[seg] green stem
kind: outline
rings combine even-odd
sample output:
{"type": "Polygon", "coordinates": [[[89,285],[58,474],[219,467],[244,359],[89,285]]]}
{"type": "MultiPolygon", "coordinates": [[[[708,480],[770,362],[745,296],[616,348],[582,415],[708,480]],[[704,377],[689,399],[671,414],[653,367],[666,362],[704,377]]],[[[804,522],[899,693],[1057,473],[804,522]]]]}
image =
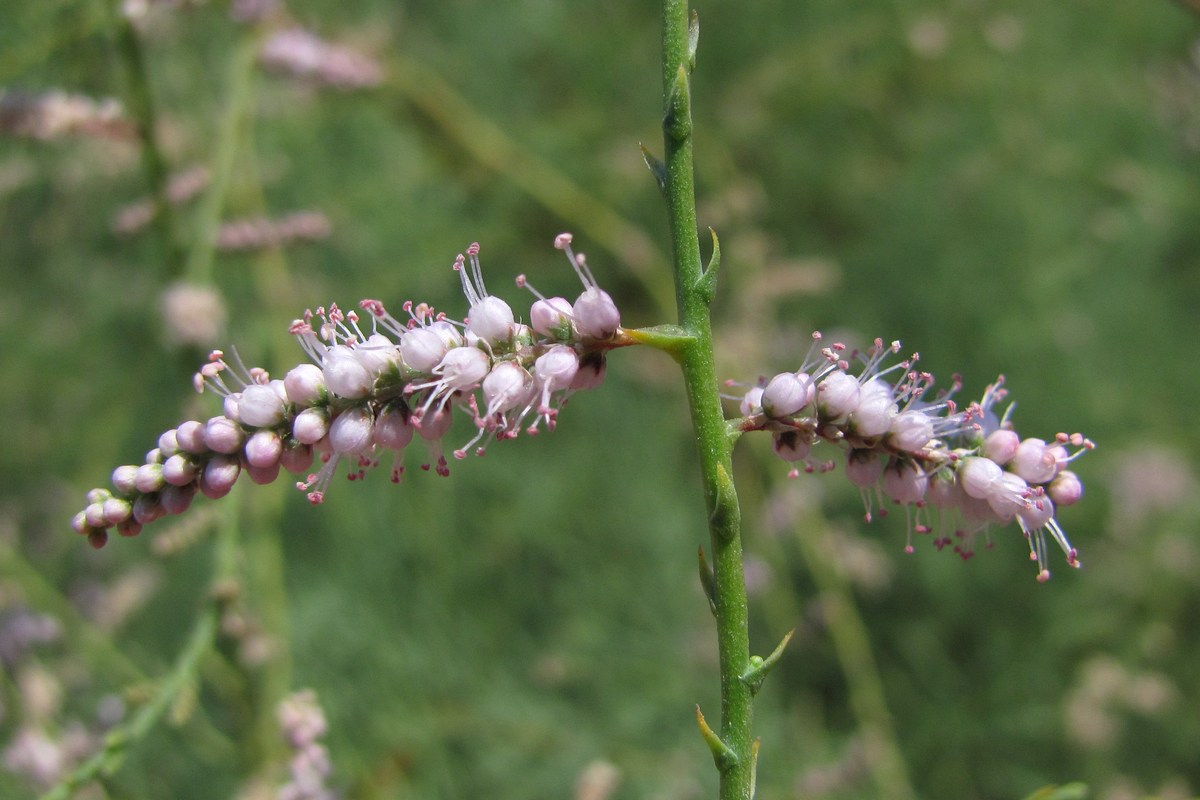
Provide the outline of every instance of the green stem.
{"type": "Polygon", "coordinates": [[[185,268],[185,277],[194,283],[207,284],[212,283],[212,271],[217,235],[234,167],[240,133],[253,96],[253,80],[257,56],[261,45],[261,33],[248,35],[237,44],[230,66],[230,83],[227,104],[216,134],[216,141],[212,167],[212,181],[196,213],[196,225],[185,268]]]}
{"type": "Polygon", "coordinates": [[[721,686],[720,741],[733,757],[714,751],[720,773],[720,800],[748,800],[752,797],[754,749],[751,732],[752,698],[750,686],[739,678],[750,666],[747,605],[740,534],[740,511],[732,477],[731,438],[727,436],[714,363],[709,304],[711,300],[710,282],[702,269],[696,220],[689,84],[690,68],[688,10],[685,0],[663,0],[664,173],[663,191],[668,206],[679,323],[691,338],[682,343],[675,354],[683,372],[700,460],[710,529],[721,686]]]}
{"type": "MultiPolygon", "coordinates": [[[[211,650],[217,634],[223,601],[218,591],[212,591],[195,624],[187,643],[154,698],[127,721],[109,733],[101,750],[81,764],[52,789],[42,796],[40,800],[66,800],[87,783],[115,772],[130,746],[147,735],[168,713],[182,693],[197,681],[202,660],[211,650]]],[[[214,590],[230,581],[236,572],[236,560],[238,537],[236,506],[231,504],[217,539],[214,555],[215,566],[213,584],[214,590]]]]}
{"type": "Polygon", "coordinates": [[[137,30],[115,2],[110,4],[110,11],[115,29],[117,53],[124,67],[128,89],[127,93],[131,115],[141,144],[141,164],[155,205],[153,224],[160,240],[168,268],[173,273],[180,269],[182,254],[178,246],[174,216],[168,196],[168,168],[157,138],[157,118],[156,105],[142,46],[137,30]]]}

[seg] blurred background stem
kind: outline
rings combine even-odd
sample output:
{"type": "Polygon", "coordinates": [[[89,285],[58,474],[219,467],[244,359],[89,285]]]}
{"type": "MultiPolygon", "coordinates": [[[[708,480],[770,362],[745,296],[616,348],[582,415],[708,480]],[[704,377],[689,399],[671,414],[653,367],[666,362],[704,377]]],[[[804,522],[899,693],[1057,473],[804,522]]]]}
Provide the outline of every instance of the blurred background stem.
{"type": "Polygon", "coordinates": [[[140,145],[140,161],[154,203],[153,227],[159,239],[165,262],[162,271],[167,278],[174,278],[182,267],[183,255],[179,244],[174,215],[168,195],[169,170],[158,141],[156,102],[138,31],[120,7],[118,0],[112,0],[108,5],[114,31],[116,53],[124,69],[130,115],[135,125],[140,145]]]}
{"type": "Polygon", "coordinates": [[[249,113],[253,92],[256,61],[261,43],[261,34],[257,32],[246,35],[237,45],[230,60],[227,106],[219,122],[212,160],[212,182],[196,212],[196,222],[186,262],[185,276],[189,281],[200,284],[211,283],[216,240],[236,158],[239,135],[249,113]]]}
{"type": "Polygon", "coordinates": [[[871,647],[869,635],[846,575],[826,544],[827,523],[812,513],[801,516],[796,527],[796,540],[819,592],[821,611],[847,684],[851,706],[863,738],[869,768],[879,797],[891,800],[913,800],[916,796],[909,777],[906,763],[900,750],[888,707],[883,684],[871,647]]]}
{"type": "Polygon", "coordinates": [[[236,583],[239,531],[238,514],[240,505],[231,499],[224,508],[215,543],[213,575],[205,605],[199,613],[174,667],[164,680],[154,697],[122,724],[108,733],[101,750],[81,764],[45,795],[41,800],[66,800],[87,783],[111,774],[120,767],[129,748],[145,737],[167,715],[174,712],[177,703],[187,692],[195,691],[204,657],[211,653],[217,636],[222,611],[228,599],[228,588],[236,583]]]}
{"type": "Polygon", "coordinates": [[[420,61],[397,52],[392,54],[388,86],[453,139],[455,144],[480,163],[506,178],[563,220],[571,220],[574,229],[594,240],[618,258],[661,310],[671,308],[671,288],[658,268],[664,257],[651,237],[640,227],[625,218],[608,204],[523,146],[431,69],[420,61]]]}

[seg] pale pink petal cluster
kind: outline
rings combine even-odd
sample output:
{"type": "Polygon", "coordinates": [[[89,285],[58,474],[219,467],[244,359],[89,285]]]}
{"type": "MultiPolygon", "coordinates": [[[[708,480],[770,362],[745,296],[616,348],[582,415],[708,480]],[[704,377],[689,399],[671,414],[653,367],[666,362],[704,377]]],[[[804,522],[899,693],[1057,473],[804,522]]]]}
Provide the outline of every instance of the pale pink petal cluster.
{"type": "Polygon", "coordinates": [[[58,90],[35,94],[0,88],[0,134],[44,140],[56,140],[71,136],[84,136],[127,139],[136,135],[135,125],[124,116],[119,102],[111,98],[95,99],[58,90]]]}
{"type": "Polygon", "coordinates": [[[339,795],[327,785],[333,766],[327,749],[321,741],[328,729],[326,718],[313,690],[305,689],[284,698],[277,708],[276,713],[280,728],[291,755],[288,765],[288,779],[277,791],[275,800],[336,800],[339,795]]]}
{"type": "Polygon", "coordinates": [[[379,85],[384,77],[384,69],[375,59],[349,47],[328,42],[306,29],[296,27],[278,31],[269,36],[264,43],[259,56],[260,62],[269,70],[303,79],[318,84],[344,90],[367,88],[379,85]]]}
{"type": "Polygon", "coordinates": [[[906,549],[912,551],[912,532],[931,534],[938,549],[949,545],[965,559],[973,555],[975,538],[993,525],[1016,523],[1029,542],[1031,559],[1037,563],[1039,580],[1048,580],[1047,535],[1062,549],[1070,566],[1079,567],[1078,556],[1055,517],[1056,509],[1076,503],[1082,496],[1082,482],[1067,466],[1072,460],[1095,445],[1079,433],[1059,433],[1049,441],[1019,437],[1010,420],[1012,405],[999,417],[993,408],[1006,397],[1003,375],[986,390],[981,400],[960,409],[952,398],[962,387],[956,375],[949,389],[930,395],[934,385],[933,375],[916,369],[917,355],[887,363],[901,351],[899,341],[887,345],[878,338],[866,353],[848,353],[844,344],[826,345],[820,333],[813,333],[813,344],[798,370],[761,379],[740,397],[742,431],[766,430],[773,435],[775,453],[793,466],[789,474],[833,470],[836,462],[813,454],[819,442],[830,443],[844,450],[846,476],[862,493],[868,522],[877,508],[886,515],[888,501],[905,509],[910,537],[906,549]]]}
{"type": "Polygon", "coordinates": [[[362,300],[359,310],[344,311],[336,305],[308,311],[289,328],[310,359],[276,380],[261,368],[247,368],[238,356],[215,351],[194,378],[197,391],[212,390],[223,397],[222,413],[204,421],[188,420],[163,434],[141,464],[118,467],[112,475],[112,487],[89,491],[85,507],[73,520],[73,527],[98,547],[106,543],[109,529],[131,537],[155,519],[184,512],[198,493],[216,499],[228,493],[243,473],[256,483],[272,483],[284,470],[303,476],[297,484],[314,504],[321,503],[340,464],[349,463],[349,479],[358,480],[390,453],[392,481],[399,482],[404,471],[404,453],[415,438],[423,441],[428,454],[421,467],[448,476],[449,469],[442,445],[456,414],[470,419],[475,434],[451,452],[461,460],[471,451],[481,456],[489,442],[554,428],[560,408],[574,392],[596,387],[604,380],[606,351],[617,345],[620,315],[610,296],[599,288],[582,255],[571,251],[569,233],[555,239],[585,286],[576,302],[540,296],[520,275],[517,282],[537,295],[527,324],[518,321],[509,304],[486,291],[476,243],[454,261],[470,309],[460,322],[423,303],[404,302],[402,316],[392,316],[379,300],[362,300]]]}

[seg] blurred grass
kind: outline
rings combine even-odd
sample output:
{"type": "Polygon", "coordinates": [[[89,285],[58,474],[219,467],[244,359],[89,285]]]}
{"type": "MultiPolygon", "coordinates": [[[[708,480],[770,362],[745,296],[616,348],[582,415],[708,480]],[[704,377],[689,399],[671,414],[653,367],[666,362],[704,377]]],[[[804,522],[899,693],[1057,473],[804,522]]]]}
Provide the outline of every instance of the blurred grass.
{"type": "MultiPolygon", "coordinates": [[[[743,445],[749,552],[764,561],[769,578],[751,610],[761,653],[794,625],[798,639],[759,697],[760,797],[877,797],[861,732],[810,557],[772,516],[784,497],[837,554],[865,623],[901,750],[919,797],[1019,798],[1048,783],[1088,782],[1096,797],[1187,796],[1200,791],[1196,614],[1200,596],[1191,402],[1200,384],[1186,351],[1200,333],[1200,181],[1197,177],[1198,19],[1169,3],[803,3],[757,1],[699,7],[703,29],[694,98],[702,223],[717,227],[726,261],[719,309],[725,374],[746,380],[795,362],[812,327],[854,338],[901,338],[939,377],[961,371],[972,395],[1003,371],[1015,396],[1017,429],[1035,435],[1081,429],[1101,446],[1078,466],[1090,496],[1061,515],[1086,566],[1038,586],[1013,530],[967,564],[923,546],[907,558],[897,517],[862,526],[856,497],[833,475],[786,484],[760,442],[743,445]]],[[[684,411],[668,360],[650,352],[613,356],[605,388],[573,399],[554,434],[493,447],[486,458],[455,464],[449,482],[414,469],[400,488],[373,474],[363,485],[336,485],[327,506],[313,510],[285,486],[239,489],[262,532],[247,531],[247,603],[279,641],[272,689],[208,680],[202,716],[226,731],[268,725],[280,685],[315,686],[331,718],[335,774],[347,797],[562,797],[588,762],[607,758],[624,773],[615,797],[711,797],[713,772],[691,726],[691,704],[717,702],[711,626],[692,571],[703,528],[684,411]]],[[[364,2],[343,8],[316,0],[289,4],[292,15],[321,34],[374,52],[394,74],[414,65],[446,82],[474,116],[439,118],[401,82],[345,94],[258,74],[225,199],[226,217],[318,208],[333,221],[330,240],[281,252],[217,257],[213,274],[231,309],[225,340],[280,373],[297,360],[285,327],[304,305],[412,298],[459,310],[452,255],[478,239],[492,290],[515,301],[508,277],[522,271],[543,291],[568,293],[574,283],[549,241],[570,228],[631,325],[665,321],[644,284],[667,267],[634,237],[662,247],[663,212],[636,145],[658,148],[657,17],[650,4],[364,2]],[[470,151],[475,117],[584,195],[563,206],[546,178],[470,151]],[[633,232],[616,238],[591,209],[601,209],[633,232]]],[[[189,375],[201,356],[166,344],[157,311],[166,276],[178,273],[153,238],[117,239],[108,228],[116,209],[148,193],[133,145],[103,140],[39,141],[0,138],[0,276],[5,293],[0,399],[11,429],[0,465],[4,533],[65,598],[155,561],[159,588],[112,637],[146,674],[161,675],[177,652],[208,576],[199,551],[159,563],[146,550],[151,534],[92,553],[66,527],[85,490],[149,448],[160,431],[212,406],[190,395],[189,375]]],[[[248,37],[217,3],[153,13],[144,41],[166,159],[174,168],[211,161],[232,56],[248,37]]],[[[126,90],[102,3],[20,2],[0,6],[0,86],[119,96],[126,90]]],[[[153,735],[109,784],[109,796],[229,797],[253,769],[218,748],[188,747],[188,727],[153,735]]],[[[75,636],[38,657],[71,678],[61,719],[93,719],[97,699],[128,681],[75,636]]],[[[5,569],[3,600],[57,613],[55,604],[5,569]]],[[[17,728],[19,696],[8,690],[1,739],[17,728]]],[[[0,795],[29,796],[13,777],[0,777],[0,795]]],[[[179,215],[185,243],[195,234],[192,205],[179,215]]]]}

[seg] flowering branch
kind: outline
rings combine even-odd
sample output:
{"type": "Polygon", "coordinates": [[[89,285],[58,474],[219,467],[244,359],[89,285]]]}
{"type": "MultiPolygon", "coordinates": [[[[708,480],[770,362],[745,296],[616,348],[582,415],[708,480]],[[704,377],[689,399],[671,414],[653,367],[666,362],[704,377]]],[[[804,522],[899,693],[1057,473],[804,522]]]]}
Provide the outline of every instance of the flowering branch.
{"type": "MultiPolygon", "coordinates": [[[[961,384],[930,397],[934,377],[916,369],[917,355],[889,364],[901,347],[878,340],[863,354],[817,335],[798,368],[744,387],[739,418],[726,420],[716,375],[710,313],[722,258],[715,232],[708,266],[702,265],[695,203],[691,88],[700,26],[684,0],[663,0],[663,159],[642,151],[667,204],[678,322],[638,329],[623,329],[618,310],[566,233],[554,239],[584,288],[575,301],[542,295],[521,275],[515,282],[535,295],[525,322],[487,289],[476,243],[453,261],[469,309],[461,321],[424,303],[405,302],[396,316],[373,298],[348,311],[334,304],[308,311],[290,327],[309,360],[275,380],[262,368],[246,366],[236,352],[214,351],[195,377],[195,388],[222,396],[222,413],[205,421],[188,420],[163,434],[143,462],[116,468],[110,489],[94,488],[71,524],[96,547],[104,546],[111,530],[130,537],[161,517],[185,512],[198,492],[213,499],[227,495],[243,473],[256,483],[273,482],[285,469],[302,477],[295,485],[320,505],[341,465],[355,481],[391,454],[390,479],[401,482],[407,447],[420,438],[429,450],[421,469],[449,475],[444,445],[456,413],[469,419],[475,432],[450,451],[456,460],[483,453],[491,443],[555,428],[560,411],[573,394],[602,384],[609,350],[640,343],[667,352],[680,366],[688,399],[706,505],[711,560],[699,550],[701,583],[716,622],[721,686],[720,718],[715,730],[697,707],[696,721],[720,774],[720,800],[752,800],[758,747],[751,728],[753,698],[783,654],[790,632],[767,657],[751,656],[738,497],[732,474],[732,448],[744,433],[766,431],[792,474],[833,470],[835,461],[817,459],[817,445],[844,450],[846,476],[862,490],[867,520],[886,513],[884,497],[905,509],[911,551],[913,533],[934,533],[934,544],[970,557],[976,536],[992,525],[1016,522],[1028,540],[1039,580],[1049,579],[1047,539],[1061,547],[1071,567],[1080,563],[1054,513],[1082,497],[1082,483],[1066,465],[1094,445],[1080,434],[1060,433],[1050,441],[1018,437],[1006,412],[995,410],[1006,394],[1002,378],[961,411],[952,398],[961,384]]],[[[233,64],[231,96],[218,138],[212,187],[198,215],[198,234],[187,265],[190,278],[203,282],[211,268],[214,236],[250,89],[257,37],[242,44],[233,64]]],[[[190,672],[212,638],[206,613],[163,696],[190,672]]],[[[127,739],[116,738],[79,773],[80,781],[103,770],[127,739]]],[[[162,700],[134,719],[130,733],[138,736],[161,715],[162,700]]]]}
{"type": "Polygon", "coordinates": [[[516,282],[535,295],[527,324],[517,322],[509,304],[486,291],[477,243],[454,261],[470,311],[460,322],[424,303],[404,302],[401,318],[393,317],[379,300],[362,300],[360,310],[344,311],[335,304],[306,312],[290,329],[312,361],[293,368],[281,381],[259,367],[248,368],[237,355],[214,351],[193,380],[198,391],[212,390],[223,397],[223,413],[205,421],[189,420],[164,433],[141,465],[123,465],[112,472],[112,489],[95,488],[71,524],[97,548],[106,544],[110,529],[131,537],[160,517],[184,513],[198,492],[213,499],[227,495],[244,471],[254,483],[273,483],[284,468],[305,478],[297,483],[313,504],[321,504],[340,464],[350,463],[349,479],[360,479],[388,453],[392,455],[391,480],[401,482],[406,448],[416,437],[425,441],[430,455],[421,468],[446,476],[450,468],[442,447],[456,410],[466,411],[477,430],[471,439],[453,450],[454,458],[483,454],[489,442],[555,428],[560,407],[572,393],[599,386],[605,376],[607,351],[645,341],[667,342],[679,338],[661,331],[625,332],[613,299],[597,285],[583,255],[572,250],[570,233],[555,238],[585,288],[573,304],[562,297],[544,297],[521,275],[516,282]],[[309,472],[319,454],[322,467],[309,472]]]}

